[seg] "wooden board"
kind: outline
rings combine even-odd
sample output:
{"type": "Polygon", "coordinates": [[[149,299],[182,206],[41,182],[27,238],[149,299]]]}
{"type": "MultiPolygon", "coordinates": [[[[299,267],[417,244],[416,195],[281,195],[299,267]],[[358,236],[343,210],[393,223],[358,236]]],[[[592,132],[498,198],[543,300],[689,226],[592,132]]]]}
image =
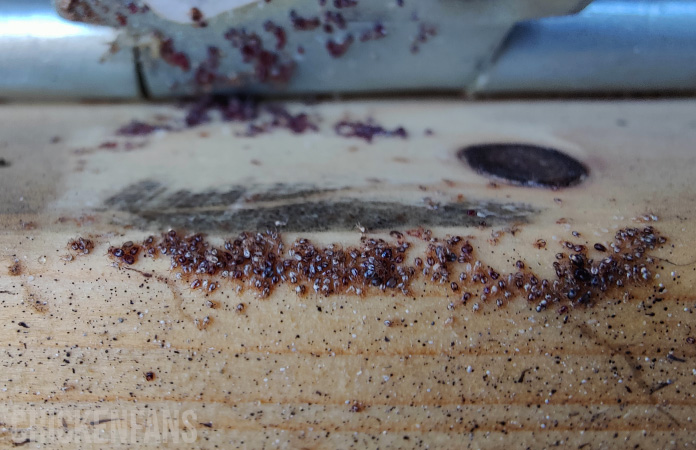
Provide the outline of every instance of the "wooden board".
{"type": "MultiPolygon", "coordinates": [[[[134,120],[173,127],[186,112],[170,105],[0,105],[0,305],[3,319],[0,328],[0,446],[108,447],[259,448],[687,448],[696,444],[696,331],[694,281],[696,277],[694,168],[696,163],[696,103],[692,101],[522,102],[386,101],[288,105],[290,112],[307,111],[319,130],[297,135],[279,127],[253,137],[243,136],[249,124],[221,121],[138,136],[117,136],[116,129],[134,120]],[[302,237],[321,245],[361,246],[361,236],[395,242],[389,231],[417,230],[420,224],[441,240],[458,234],[470,242],[477,260],[503,274],[515,273],[517,260],[541,279],[556,280],[553,264],[567,241],[584,245],[596,261],[603,257],[593,243],[610,246],[618,229],[654,227],[668,242],[648,252],[653,261],[648,279],[612,289],[582,305],[564,298],[541,309],[518,293],[496,305],[496,295],[481,299],[481,288],[462,282],[455,292],[450,285],[466,264],[452,266],[452,279],[440,284],[423,275],[413,276],[408,291],[365,287],[363,295],[306,293],[298,296],[292,283],[281,283],[264,299],[255,290],[216,276],[201,279],[220,283],[213,293],[191,287],[192,277],[171,270],[169,257],[141,258],[131,266],[110,256],[108,248],[169,231],[203,232],[215,246],[243,231],[277,230],[287,246],[302,237]],[[456,156],[461,147],[486,142],[521,142],[557,148],[589,167],[589,177],[576,187],[554,190],[509,186],[477,174],[456,156]],[[337,136],[333,125],[343,119],[366,121],[370,117],[386,129],[405,128],[409,138],[377,136],[371,141],[337,136]],[[94,242],[88,255],[72,249],[68,243],[80,237],[94,242]],[[467,289],[474,298],[460,301],[467,289]]],[[[427,253],[428,242],[410,233],[405,265],[427,253]]]]}

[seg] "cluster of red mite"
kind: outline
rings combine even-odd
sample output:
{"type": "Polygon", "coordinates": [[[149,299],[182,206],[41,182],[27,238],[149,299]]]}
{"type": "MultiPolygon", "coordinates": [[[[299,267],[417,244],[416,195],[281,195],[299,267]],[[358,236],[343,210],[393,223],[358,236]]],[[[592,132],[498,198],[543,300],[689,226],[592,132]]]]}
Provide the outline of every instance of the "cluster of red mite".
{"type": "MultiPolygon", "coordinates": [[[[260,104],[252,98],[237,96],[205,96],[187,105],[187,113],[184,121],[186,128],[192,128],[212,121],[211,112],[217,112],[221,120],[225,122],[243,122],[247,124],[246,131],[240,134],[245,137],[252,137],[278,129],[285,129],[295,134],[301,134],[309,132],[317,132],[319,128],[315,120],[309,114],[302,112],[293,114],[280,104],[260,104]]],[[[376,136],[385,137],[408,138],[408,133],[404,127],[399,127],[389,130],[378,124],[373,119],[369,119],[365,122],[357,121],[341,120],[334,125],[334,130],[337,135],[346,138],[359,138],[371,143],[376,136]]],[[[116,130],[116,135],[129,137],[140,136],[146,136],[158,131],[178,131],[184,127],[170,124],[153,124],[134,120],[116,130]]],[[[118,144],[114,142],[105,142],[99,148],[115,148],[118,144]]],[[[124,148],[131,149],[138,145],[128,142],[124,148]]]]}
{"type": "Polygon", "coordinates": [[[590,304],[600,293],[642,284],[652,279],[651,268],[656,261],[646,253],[666,242],[652,227],[619,229],[610,248],[598,243],[593,247],[598,259],[589,258],[585,245],[563,242],[566,252],[557,253],[554,265],[556,280],[540,279],[520,261],[515,262],[515,270],[504,274],[478,260],[469,240],[456,236],[445,239],[435,239],[430,231],[421,229],[408,231],[406,235],[427,241],[426,253],[409,261],[407,255],[410,245],[403,232],[391,231],[392,242],[363,236],[359,247],[344,247],[334,244],[321,248],[302,238],[287,246],[277,232],[243,233],[219,247],[214,246],[200,234],[183,235],[172,230],[157,239],[152,235],[140,246],[130,242],[108,249],[111,256],[128,265],[134,264],[142,251],[146,257],[169,256],[171,269],[183,275],[192,288],[213,292],[225,281],[237,282],[237,286],[255,289],[261,297],[267,297],[280,283],[290,283],[301,296],[311,290],[321,295],[348,294],[361,295],[369,289],[399,292],[409,296],[411,282],[421,275],[425,282],[445,285],[461,299],[450,304],[451,308],[476,300],[473,308],[478,310],[478,302],[493,301],[500,307],[510,298],[522,297],[535,304],[538,311],[557,304],[561,313],[570,305],[590,304]]]}
{"type": "Polygon", "coordinates": [[[94,243],[89,239],[79,237],[71,241],[70,241],[68,245],[71,250],[76,251],[78,255],[83,253],[84,255],[88,254],[92,251],[94,247],[94,243]]]}

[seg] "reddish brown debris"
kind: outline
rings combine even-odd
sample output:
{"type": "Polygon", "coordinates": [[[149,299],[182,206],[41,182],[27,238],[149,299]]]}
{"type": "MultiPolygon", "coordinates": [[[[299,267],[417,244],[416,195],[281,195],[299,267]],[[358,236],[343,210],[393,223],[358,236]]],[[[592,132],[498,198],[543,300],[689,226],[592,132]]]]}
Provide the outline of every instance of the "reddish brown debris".
{"type": "Polygon", "coordinates": [[[362,402],[356,400],[352,402],[350,407],[350,411],[356,413],[364,411],[366,407],[362,402]]]}
{"type": "MultiPolygon", "coordinates": [[[[262,297],[266,297],[280,282],[288,282],[296,286],[296,292],[301,293],[306,284],[316,292],[327,295],[343,292],[354,292],[360,295],[365,287],[372,286],[384,289],[407,289],[409,277],[413,275],[413,271],[404,266],[404,255],[409,245],[405,243],[395,246],[382,240],[364,239],[361,248],[343,248],[339,246],[316,247],[306,239],[299,239],[287,249],[279,235],[273,232],[259,233],[243,233],[236,239],[226,242],[223,248],[212,247],[200,234],[182,236],[171,230],[155,246],[153,237],[145,246],[147,254],[156,248],[159,254],[170,256],[172,269],[185,274],[192,274],[236,280],[257,290],[262,297]]],[[[192,282],[192,288],[205,288],[210,291],[217,288],[217,284],[205,283],[197,279],[192,282]]]]}
{"type": "Polygon", "coordinates": [[[21,262],[17,261],[13,262],[8,268],[8,274],[12,276],[18,276],[22,274],[22,266],[21,262]]]}

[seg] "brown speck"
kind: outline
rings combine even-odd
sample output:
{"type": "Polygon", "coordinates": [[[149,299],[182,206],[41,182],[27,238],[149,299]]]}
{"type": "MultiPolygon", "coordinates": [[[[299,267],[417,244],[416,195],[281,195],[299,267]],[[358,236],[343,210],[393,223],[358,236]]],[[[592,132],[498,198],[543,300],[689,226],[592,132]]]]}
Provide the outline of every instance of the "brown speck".
{"type": "Polygon", "coordinates": [[[207,300],[205,303],[205,306],[212,309],[217,309],[219,306],[217,302],[211,300],[207,300]]]}
{"type": "Polygon", "coordinates": [[[192,7],[189,13],[189,14],[191,18],[194,22],[200,22],[202,21],[204,17],[202,12],[196,7],[192,7]]]}
{"type": "Polygon", "coordinates": [[[203,330],[207,329],[208,327],[212,322],[212,318],[208,317],[210,316],[206,316],[202,319],[194,319],[194,323],[198,329],[202,331],[203,330]]]}
{"type": "Polygon", "coordinates": [[[546,247],[546,241],[543,239],[539,239],[535,241],[534,246],[534,247],[538,249],[542,249],[546,247]]]}
{"type": "Polygon", "coordinates": [[[29,297],[26,301],[35,311],[42,314],[46,313],[49,309],[48,302],[40,299],[34,294],[30,292],[29,297]]]}
{"type": "Polygon", "coordinates": [[[14,263],[10,265],[8,271],[9,275],[14,276],[18,276],[22,274],[22,266],[21,262],[17,261],[14,262],[14,263]]]}
{"type": "Polygon", "coordinates": [[[144,374],[145,379],[149,382],[155,380],[156,376],[155,372],[151,371],[149,371],[144,374]]]}
{"type": "Polygon", "coordinates": [[[350,412],[356,413],[364,411],[366,407],[363,403],[356,400],[357,401],[353,401],[350,407],[350,412]]]}

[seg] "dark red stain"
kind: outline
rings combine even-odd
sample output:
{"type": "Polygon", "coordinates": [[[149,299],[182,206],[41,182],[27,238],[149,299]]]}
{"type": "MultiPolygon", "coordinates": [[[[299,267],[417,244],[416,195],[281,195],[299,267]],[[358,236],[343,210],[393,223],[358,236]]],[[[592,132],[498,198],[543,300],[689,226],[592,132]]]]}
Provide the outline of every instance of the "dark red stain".
{"type": "Polygon", "coordinates": [[[334,0],[333,3],[334,7],[339,8],[348,8],[355,7],[359,4],[357,0],[334,0]]]}
{"type": "Polygon", "coordinates": [[[176,50],[172,38],[168,38],[166,39],[160,40],[160,44],[159,48],[160,56],[165,62],[173,66],[177,67],[186,72],[190,70],[190,64],[188,56],[184,53],[176,50]]]}
{"type": "Polygon", "coordinates": [[[380,23],[375,23],[372,29],[364,32],[360,35],[360,42],[366,42],[372,40],[377,40],[386,37],[387,33],[385,27],[380,23]]]}
{"type": "Polygon", "coordinates": [[[276,41],[275,50],[282,50],[285,46],[287,42],[287,37],[284,29],[273,22],[269,20],[264,23],[264,30],[274,35],[276,41]]]}
{"type": "Polygon", "coordinates": [[[116,133],[117,135],[126,136],[145,136],[159,130],[165,130],[170,128],[163,126],[150,124],[140,121],[134,120],[129,123],[119,128],[116,133]]]}
{"type": "Polygon", "coordinates": [[[333,11],[326,11],[324,14],[324,22],[325,26],[329,26],[334,25],[340,29],[346,29],[346,21],[342,13],[333,11]]]}
{"type": "Polygon", "coordinates": [[[337,42],[331,39],[326,42],[326,48],[330,55],[334,58],[338,58],[344,55],[350,47],[353,44],[354,40],[353,36],[349,34],[341,43],[337,42]]]}
{"type": "Polygon", "coordinates": [[[358,121],[346,121],[344,120],[337,123],[334,128],[336,133],[340,136],[345,137],[356,137],[371,142],[375,136],[394,137],[407,138],[408,135],[406,131],[403,127],[399,127],[393,130],[388,130],[381,126],[369,121],[367,123],[358,121]]]}
{"type": "Polygon", "coordinates": [[[209,85],[216,81],[219,77],[217,71],[219,68],[221,54],[219,48],[210,45],[207,50],[207,56],[205,60],[198,65],[194,79],[198,85],[209,85]]]}
{"type": "Polygon", "coordinates": [[[290,80],[295,69],[295,65],[294,61],[286,59],[279,54],[265,49],[261,38],[255,33],[250,33],[243,29],[230,29],[225,34],[225,38],[230,41],[233,47],[239,49],[244,62],[254,65],[254,78],[260,82],[273,82],[283,84],[290,80]]]}
{"type": "Polygon", "coordinates": [[[298,15],[295,10],[291,10],[289,14],[294,29],[300,31],[308,31],[313,30],[320,26],[321,22],[319,18],[315,16],[310,18],[306,18],[298,15]]]}

